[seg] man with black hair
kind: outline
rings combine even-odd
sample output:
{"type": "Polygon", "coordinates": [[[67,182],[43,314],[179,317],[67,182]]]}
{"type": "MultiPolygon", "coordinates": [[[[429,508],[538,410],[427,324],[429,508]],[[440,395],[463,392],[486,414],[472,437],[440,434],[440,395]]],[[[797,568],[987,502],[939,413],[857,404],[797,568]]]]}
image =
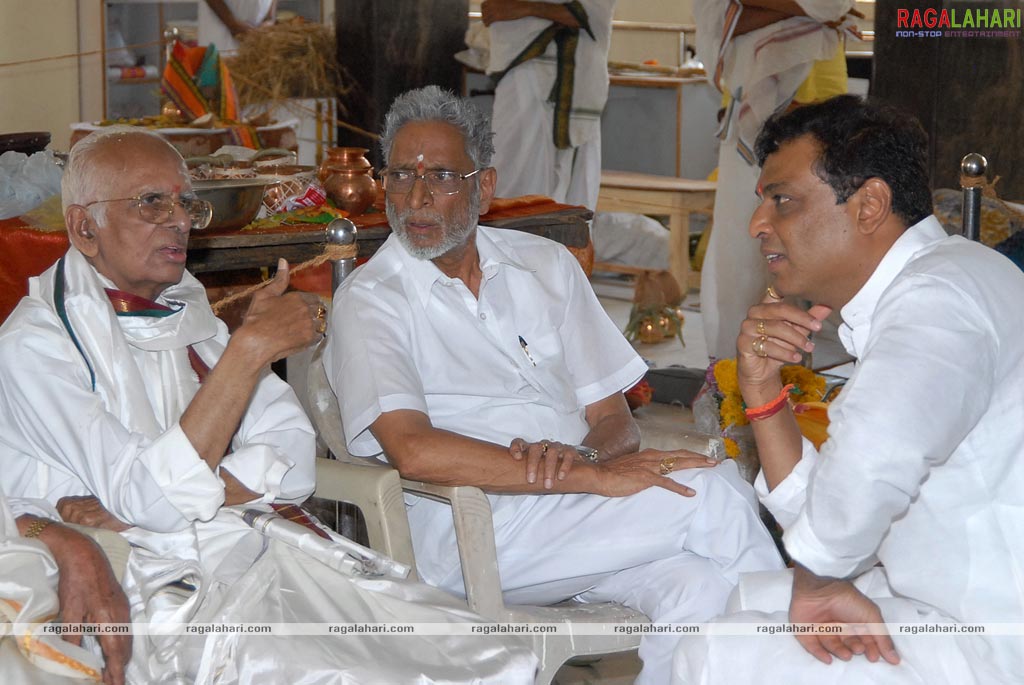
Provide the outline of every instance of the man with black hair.
{"type": "Polygon", "coordinates": [[[756,486],[761,500],[785,529],[784,543],[797,565],[793,572],[742,577],[725,624],[786,621],[813,624],[847,624],[844,634],[795,633],[801,646],[786,636],[684,640],[676,656],[675,675],[684,682],[887,683],[996,683],[1024,681],[1024,650],[1019,637],[994,633],[992,625],[1019,625],[1024,618],[1024,587],[1018,582],[1024,563],[1020,542],[1024,528],[1024,433],[1019,390],[1024,382],[1024,311],[1019,304],[1024,274],[1004,257],[986,247],[946,233],[932,214],[926,171],[926,137],[911,116],[849,95],[769,119],[757,139],[760,205],[750,222],[750,235],[759,240],[773,282],[763,300],[750,309],[737,340],[739,383],[756,438],[762,467],[756,486]],[[818,453],[800,434],[778,372],[815,346],[807,338],[832,310],[841,313],[840,337],[858,365],[830,411],[829,438],[818,453]],[[786,302],[795,296],[815,303],[807,312],[786,302]],[[989,635],[970,632],[968,624],[989,623],[989,635]]]}

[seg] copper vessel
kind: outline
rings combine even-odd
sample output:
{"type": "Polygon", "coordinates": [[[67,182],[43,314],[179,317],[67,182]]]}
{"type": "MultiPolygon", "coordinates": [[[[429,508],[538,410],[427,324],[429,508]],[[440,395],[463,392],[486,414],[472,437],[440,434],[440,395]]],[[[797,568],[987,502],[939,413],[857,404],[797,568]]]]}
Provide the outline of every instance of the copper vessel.
{"type": "Polygon", "coordinates": [[[372,205],[376,198],[378,187],[373,175],[372,166],[365,156],[367,148],[349,147],[328,148],[326,158],[319,168],[318,177],[328,196],[338,208],[348,212],[350,216],[362,214],[372,205]]]}

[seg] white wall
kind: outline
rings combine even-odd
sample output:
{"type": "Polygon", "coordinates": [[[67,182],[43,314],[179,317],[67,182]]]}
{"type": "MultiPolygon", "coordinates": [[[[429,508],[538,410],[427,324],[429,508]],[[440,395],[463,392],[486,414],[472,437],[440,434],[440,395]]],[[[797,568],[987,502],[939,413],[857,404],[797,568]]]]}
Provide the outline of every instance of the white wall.
{"type": "MultiPolygon", "coordinates": [[[[80,119],[79,59],[71,58],[17,66],[0,66],[0,132],[50,131],[53,137],[51,149],[67,149],[70,136],[69,124],[80,119]]],[[[95,42],[93,49],[98,48],[99,0],[31,0],[0,0],[0,65],[45,57],[78,53],[80,49],[79,26],[79,4],[97,29],[84,39],[88,42],[95,42]]]]}

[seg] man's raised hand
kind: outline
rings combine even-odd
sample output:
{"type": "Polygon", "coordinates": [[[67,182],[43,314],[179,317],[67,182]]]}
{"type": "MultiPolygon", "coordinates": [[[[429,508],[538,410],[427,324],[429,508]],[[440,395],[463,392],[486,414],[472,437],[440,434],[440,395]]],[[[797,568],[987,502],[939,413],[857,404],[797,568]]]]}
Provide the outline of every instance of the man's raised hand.
{"type": "Polygon", "coordinates": [[[290,278],[288,262],[282,258],[278,264],[278,269],[271,283],[254,294],[241,327],[234,333],[251,341],[255,350],[265,358],[265,364],[273,362],[302,350],[321,338],[326,324],[323,305],[317,295],[295,291],[286,293],[290,278]]]}

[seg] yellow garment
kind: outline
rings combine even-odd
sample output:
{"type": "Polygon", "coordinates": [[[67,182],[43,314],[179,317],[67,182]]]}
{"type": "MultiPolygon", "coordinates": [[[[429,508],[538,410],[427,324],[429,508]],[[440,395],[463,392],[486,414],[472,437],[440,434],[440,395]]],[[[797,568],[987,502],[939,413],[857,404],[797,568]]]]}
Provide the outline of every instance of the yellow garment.
{"type": "Polygon", "coordinates": [[[810,440],[816,449],[820,450],[821,446],[828,438],[829,417],[827,413],[828,403],[822,402],[808,402],[795,405],[795,418],[803,436],[810,440]]]}
{"type": "MultiPolygon", "coordinates": [[[[792,101],[801,104],[809,104],[822,101],[848,92],[848,82],[845,51],[845,42],[840,40],[835,53],[831,59],[814,62],[808,76],[798,89],[792,101]]],[[[721,108],[726,109],[732,97],[727,88],[722,97],[721,108]]]]}
{"type": "Polygon", "coordinates": [[[835,53],[831,59],[818,61],[814,63],[808,76],[802,84],[794,97],[794,103],[809,104],[823,101],[837,95],[846,94],[848,90],[847,70],[845,52],[845,42],[840,40],[835,53]]]}

